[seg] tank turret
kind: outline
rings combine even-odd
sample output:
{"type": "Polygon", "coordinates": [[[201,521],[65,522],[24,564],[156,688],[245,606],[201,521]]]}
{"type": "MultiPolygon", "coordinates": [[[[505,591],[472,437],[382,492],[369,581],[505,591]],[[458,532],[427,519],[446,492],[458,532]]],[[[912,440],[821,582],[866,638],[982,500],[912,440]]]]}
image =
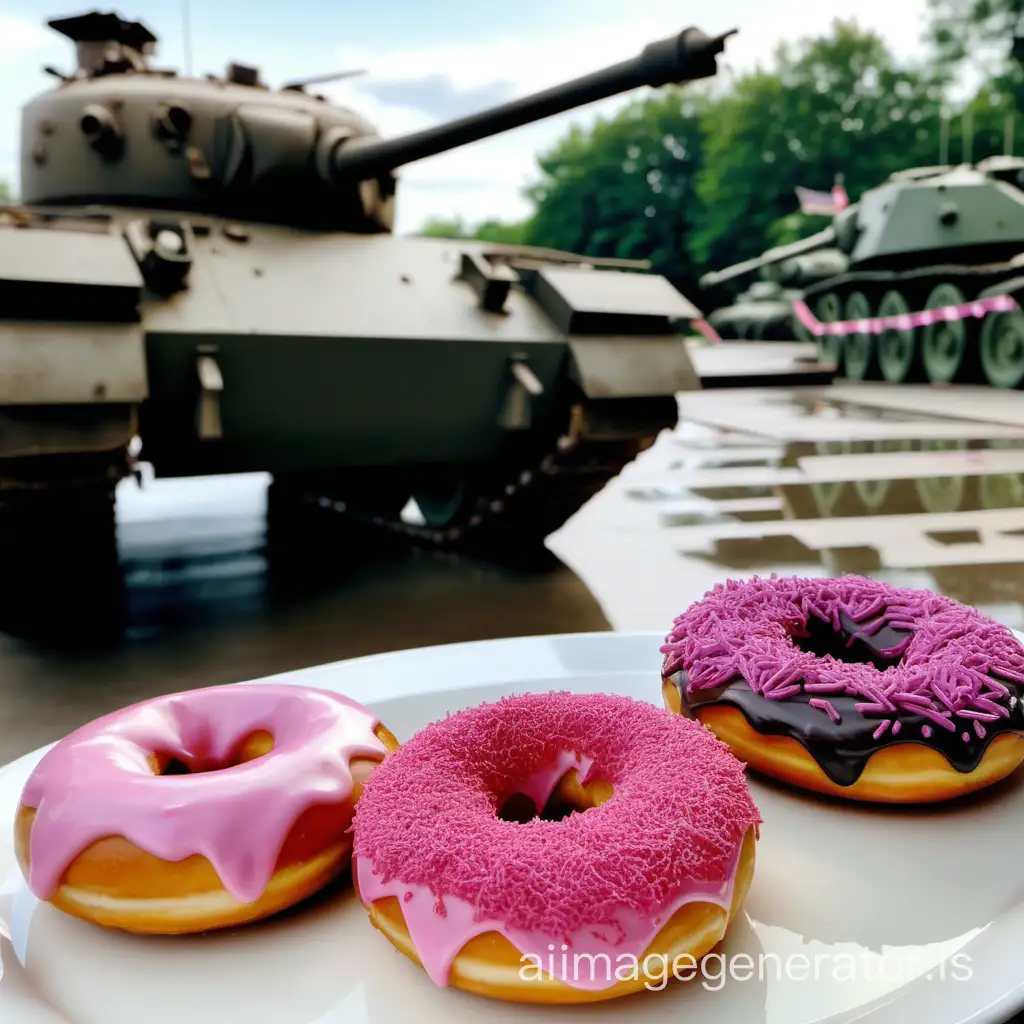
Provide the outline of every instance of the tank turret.
{"type": "Polygon", "coordinates": [[[48,23],[75,43],[79,67],[53,90],[35,98],[23,111],[21,189],[25,203],[41,205],[93,204],[193,210],[264,222],[366,233],[392,230],[396,183],[392,173],[404,165],[569,110],[643,86],[656,87],[713,76],[727,35],[709,37],[695,27],[644,48],[636,57],[532,95],[401,137],[383,140],[360,115],[308,91],[302,82],[271,90],[255,68],[233,63],[222,77],[190,78],[149,66],[158,39],[145,26],[110,13],[94,12],[48,23]]]}

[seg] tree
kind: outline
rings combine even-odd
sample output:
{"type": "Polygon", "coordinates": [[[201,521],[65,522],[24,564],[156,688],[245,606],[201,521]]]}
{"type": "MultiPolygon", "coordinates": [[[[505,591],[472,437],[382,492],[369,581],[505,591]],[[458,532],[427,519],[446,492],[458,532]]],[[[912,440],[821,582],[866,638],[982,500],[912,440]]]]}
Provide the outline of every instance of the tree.
{"type": "Polygon", "coordinates": [[[13,203],[15,201],[13,191],[8,183],[0,178],[0,205],[13,203]]]}
{"type": "Polygon", "coordinates": [[[522,244],[527,227],[527,222],[505,222],[495,219],[486,220],[473,227],[467,226],[461,217],[455,218],[430,218],[419,231],[419,236],[452,239],[470,239],[488,242],[508,244],[522,244]]]}
{"type": "Polygon", "coordinates": [[[461,217],[455,218],[431,218],[426,221],[418,233],[422,237],[427,237],[451,239],[467,239],[472,237],[472,232],[465,224],[461,217]]]}
{"type": "Polygon", "coordinates": [[[1019,30],[1023,28],[1024,0],[928,0],[928,36],[936,50],[936,55],[940,62],[953,65],[980,55],[979,51],[988,51],[989,56],[996,56],[1001,66],[993,69],[991,59],[984,67],[985,72],[1000,71],[1014,59],[1013,42],[1019,30]]]}
{"type": "Polygon", "coordinates": [[[504,222],[493,218],[480,223],[473,231],[473,237],[479,241],[508,244],[524,244],[529,221],[504,222]]]}
{"type": "Polygon", "coordinates": [[[839,173],[852,199],[893,172],[920,163],[937,162],[943,93],[941,75],[930,70],[898,67],[881,38],[851,22],[836,21],[829,37],[779,47],[772,70],[759,69],[741,78],[710,114],[704,147],[704,165],[696,182],[699,214],[689,241],[692,259],[703,266],[720,267],[757,255],[767,242],[782,242],[806,233],[809,223],[793,216],[796,206],[795,185],[827,191],[839,173]]]}
{"type": "Polygon", "coordinates": [[[699,269],[693,266],[685,242],[694,214],[694,178],[700,166],[702,143],[701,117],[709,102],[703,92],[670,90],[631,105],[610,118],[601,118],[588,130],[575,124],[560,141],[538,159],[540,179],[526,191],[536,211],[526,226],[525,242],[596,256],[650,259],[655,269],[672,279],[685,291],[692,287],[699,269]]]}
{"type": "Polygon", "coordinates": [[[1018,41],[1018,37],[1024,37],[1024,0],[928,0],[928,36],[933,46],[936,61],[949,69],[951,73],[967,65],[986,80],[971,106],[983,117],[992,113],[991,107],[997,107],[1004,123],[1007,116],[1018,116],[1024,108],[1024,41],[1018,41]]]}
{"type": "Polygon", "coordinates": [[[953,110],[949,126],[949,162],[977,161],[987,157],[1004,153],[1008,147],[1019,152],[1024,141],[1024,119],[1017,105],[1013,89],[999,76],[982,85],[974,96],[958,110],[953,110]]]}

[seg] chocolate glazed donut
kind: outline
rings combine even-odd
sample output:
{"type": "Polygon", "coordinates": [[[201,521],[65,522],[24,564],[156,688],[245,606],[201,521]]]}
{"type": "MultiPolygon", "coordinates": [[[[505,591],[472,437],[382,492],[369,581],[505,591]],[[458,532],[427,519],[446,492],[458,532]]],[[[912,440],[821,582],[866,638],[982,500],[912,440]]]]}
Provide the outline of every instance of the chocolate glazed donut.
{"type": "Polygon", "coordinates": [[[755,579],[721,584],[677,618],[663,648],[663,697],[668,708],[703,722],[755,770],[801,787],[852,799],[899,803],[941,801],[987,786],[1007,776],[1024,761],[1024,648],[1009,630],[975,610],[928,591],[902,589],[853,575],[834,579],[755,579]]]}

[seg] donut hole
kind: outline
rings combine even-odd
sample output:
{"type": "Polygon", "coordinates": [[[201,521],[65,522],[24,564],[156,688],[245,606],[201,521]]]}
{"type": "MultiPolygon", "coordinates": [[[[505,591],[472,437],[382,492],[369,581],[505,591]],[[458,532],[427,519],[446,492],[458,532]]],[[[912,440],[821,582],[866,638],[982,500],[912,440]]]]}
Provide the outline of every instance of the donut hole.
{"type": "MultiPolygon", "coordinates": [[[[820,658],[830,657],[837,661],[856,664],[870,664],[881,670],[900,665],[902,656],[886,656],[861,637],[845,629],[836,630],[831,624],[815,616],[810,616],[805,626],[806,635],[792,634],[791,641],[800,650],[820,658]]],[[[893,645],[906,635],[890,631],[893,645]]]]}
{"type": "Polygon", "coordinates": [[[561,778],[544,806],[538,810],[531,796],[521,793],[514,793],[501,803],[497,813],[501,820],[523,824],[538,819],[550,821],[562,821],[574,813],[584,813],[608,801],[615,791],[608,779],[596,778],[585,786],[580,781],[575,767],[561,778]]]}
{"type": "Polygon", "coordinates": [[[256,731],[242,739],[233,749],[226,760],[220,761],[208,760],[201,758],[186,759],[182,753],[157,752],[150,755],[149,762],[154,774],[160,776],[176,776],[216,772],[250,762],[268,754],[274,748],[274,737],[267,731],[256,731]]]}

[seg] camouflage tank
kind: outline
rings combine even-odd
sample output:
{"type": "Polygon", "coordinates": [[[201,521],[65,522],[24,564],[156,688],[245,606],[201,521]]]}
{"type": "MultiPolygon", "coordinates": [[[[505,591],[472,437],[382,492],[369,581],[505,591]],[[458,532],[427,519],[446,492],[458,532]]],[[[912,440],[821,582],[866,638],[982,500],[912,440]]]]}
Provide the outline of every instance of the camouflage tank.
{"type": "MultiPolygon", "coordinates": [[[[1024,388],[1024,313],[1005,297],[1024,300],[1024,158],[1001,155],[970,165],[913,168],[893,175],[836,216],[831,227],[791,246],[768,251],[756,262],[763,271],[781,273],[796,260],[842,259],[842,268],[803,287],[803,301],[819,323],[849,323],[849,329],[820,336],[823,359],[838,364],[847,378],[896,382],[982,382],[1001,388],[1024,388]]],[[[721,285],[730,274],[710,275],[710,283],[721,285]]]]}
{"type": "Polygon", "coordinates": [[[77,46],[77,69],[28,103],[22,117],[21,205],[0,212],[0,559],[6,613],[81,624],[98,605],[116,562],[115,487],[142,458],[160,478],[259,471],[271,473],[270,524],[298,506],[314,506],[435,545],[489,549],[537,546],[677,418],[676,392],[700,387],[681,331],[700,312],[665,280],[629,264],[538,249],[392,235],[397,169],[406,164],[627,90],[713,77],[727,36],[712,38],[694,28],[646,47],[639,56],[539,93],[403,137],[383,140],[363,118],[296,83],[272,91],[255,68],[232,64],[224,77],[189,78],[150,66],[157,39],[144,25],[96,11],[48,23],[77,46]],[[412,498],[420,521],[400,514],[412,498]]]}

